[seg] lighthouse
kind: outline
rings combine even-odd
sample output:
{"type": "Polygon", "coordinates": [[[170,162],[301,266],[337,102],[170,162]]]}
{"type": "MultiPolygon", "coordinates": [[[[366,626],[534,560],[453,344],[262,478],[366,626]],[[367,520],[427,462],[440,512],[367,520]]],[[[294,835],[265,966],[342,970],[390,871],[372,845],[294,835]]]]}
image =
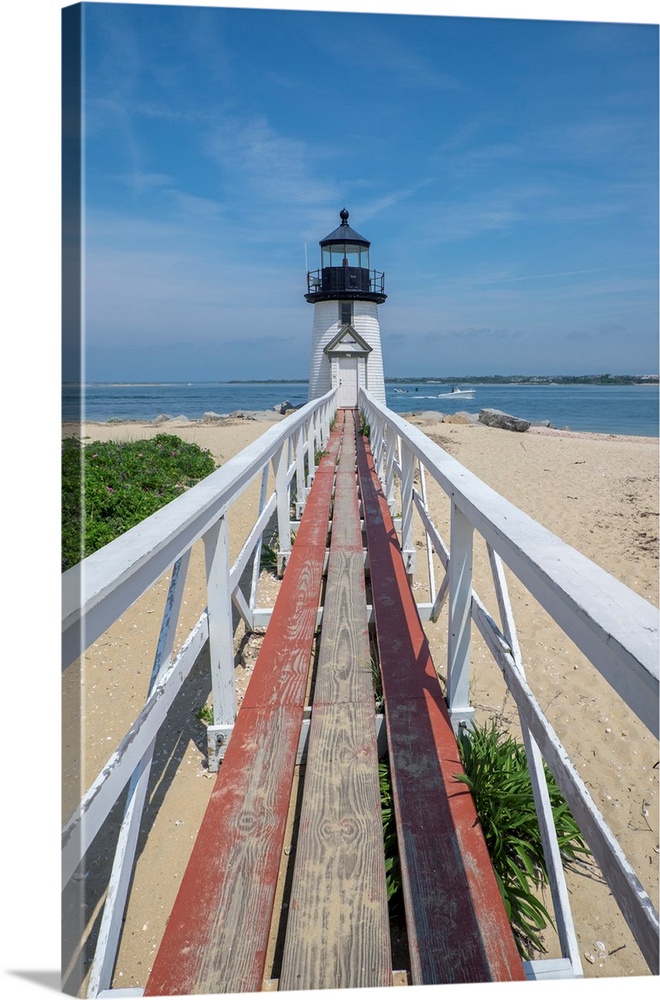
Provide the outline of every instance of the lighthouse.
{"type": "Polygon", "coordinates": [[[357,407],[358,387],[363,387],[380,402],[386,403],[378,310],[378,305],[385,301],[384,274],[370,268],[370,242],[348,225],[349,213],[344,207],[340,213],[340,226],[320,241],[321,267],[317,271],[308,271],[306,300],[314,305],[314,313],[308,399],[318,398],[334,387],[338,388],[337,407],[357,407]]]}

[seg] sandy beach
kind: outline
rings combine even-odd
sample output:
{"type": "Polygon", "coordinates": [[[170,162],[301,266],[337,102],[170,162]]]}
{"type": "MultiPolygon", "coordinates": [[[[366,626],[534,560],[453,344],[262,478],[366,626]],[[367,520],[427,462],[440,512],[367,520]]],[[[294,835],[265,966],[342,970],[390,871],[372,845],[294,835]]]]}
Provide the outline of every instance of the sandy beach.
{"type": "MultiPolygon", "coordinates": [[[[523,434],[472,424],[441,423],[426,415],[408,419],[491,487],[657,607],[658,603],[658,440],[532,428],[523,434]]],[[[657,908],[658,902],[658,745],[638,720],[516,580],[508,577],[528,681],[607,821],[657,908]]],[[[143,833],[138,846],[138,861],[117,964],[113,987],[144,986],[214,783],[205,765],[205,728],[195,712],[209,700],[210,682],[203,654],[172,714],[170,726],[157,745],[143,833]]],[[[168,581],[166,577],[121,617],[64,676],[64,773],[63,820],[67,818],[143,705],[168,581]]],[[[585,977],[646,976],[649,970],[599,872],[594,868],[568,878],[585,977]]],[[[108,872],[108,858],[121,814],[117,810],[91,850],[87,872],[80,872],[64,894],[65,990],[82,995],[98,927],[108,872]]],[[[87,425],[82,436],[89,441],[143,439],[165,431],[209,449],[218,463],[225,463],[270,426],[259,420],[227,419],[212,424],[173,420],[165,424],[116,423],[87,425]]],[[[506,691],[499,671],[475,632],[471,697],[480,721],[496,715],[518,732],[515,706],[506,691]]],[[[194,550],[178,634],[183,639],[205,606],[203,552],[194,550]]],[[[254,520],[259,495],[256,483],[230,513],[230,542],[233,559],[254,520]]],[[[238,691],[245,690],[259,642],[237,626],[236,637],[238,691]]],[[[474,587],[488,607],[495,607],[485,552],[476,546],[474,587]]],[[[438,672],[445,672],[447,611],[427,631],[438,672]]],[[[437,488],[428,492],[434,520],[444,538],[448,539],[448,503],[437,488]]],[[[263,601],[274,601],[278,581],[263,573],[263,601]]],[[[416,597],[425,601],[427,586],[420,552],[416,597]]],[[[545,938],[551,955],[556,946],[551,932],[545,938]]],[[[63,437],[79,428],[64,426],[63,437]]]]}

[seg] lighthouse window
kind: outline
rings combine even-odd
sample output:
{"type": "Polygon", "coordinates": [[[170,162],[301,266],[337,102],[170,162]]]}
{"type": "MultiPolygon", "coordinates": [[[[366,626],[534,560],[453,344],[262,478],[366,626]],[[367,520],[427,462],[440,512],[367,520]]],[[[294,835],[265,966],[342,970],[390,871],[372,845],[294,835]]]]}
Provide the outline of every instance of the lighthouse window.
{"type": "Polygon", "coordinates": [[[343,326],[350,324],[352,321],[352,304],[349,300],[348,302],[339,302],[340,316],[340,324],[343,326]]]}

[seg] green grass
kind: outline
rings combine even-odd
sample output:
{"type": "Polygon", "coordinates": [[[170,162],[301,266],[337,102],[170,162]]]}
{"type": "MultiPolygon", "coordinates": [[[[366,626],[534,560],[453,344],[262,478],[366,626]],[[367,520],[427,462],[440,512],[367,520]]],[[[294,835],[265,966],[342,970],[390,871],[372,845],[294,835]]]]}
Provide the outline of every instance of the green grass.
{"type": "MultiPolygon", "coordinates": [[[[541,932],[553,921],[538,896],[549,882],[524,746],[492,719],[487,723],[460,734],[457,738],[466,775],[456,775],[470,788],[518,949],[523,958],[529,959],[533,951],[545,953],[541,932]]],[[[552,774],[544,764],[545,772],[562,861],[568,867],[589,856],[590,852],[552,774]]]]}
{"type": "Polygon", "coordinates": [[[129,442],[100,442],[84,443],[76,438],[65,438],[62,443],[62,570],[66,570],[85,557],[96,551],[177,497],[186,489],[210,474],[217,467],[210,452],[173,435],[159,434],[152,439],[129,442]]]}

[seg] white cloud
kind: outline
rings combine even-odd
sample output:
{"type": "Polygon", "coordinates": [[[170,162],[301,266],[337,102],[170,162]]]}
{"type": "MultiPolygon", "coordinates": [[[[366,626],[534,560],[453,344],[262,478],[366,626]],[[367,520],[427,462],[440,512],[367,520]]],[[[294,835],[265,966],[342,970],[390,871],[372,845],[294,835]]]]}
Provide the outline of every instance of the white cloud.
{"type": "Polygon", "coordinates": [[[311,173],[311,161],[319,159],[319,151],[300,140],[282,135],[272,128],[263,116],[244,123],[228,119],[212,133],[208,142],[210,152],[234,183],[249,184],[256,199],[293,205],[312,205],[333,196],[334,192],[331,185],[324,181],[317,181],[311,173]]]}

